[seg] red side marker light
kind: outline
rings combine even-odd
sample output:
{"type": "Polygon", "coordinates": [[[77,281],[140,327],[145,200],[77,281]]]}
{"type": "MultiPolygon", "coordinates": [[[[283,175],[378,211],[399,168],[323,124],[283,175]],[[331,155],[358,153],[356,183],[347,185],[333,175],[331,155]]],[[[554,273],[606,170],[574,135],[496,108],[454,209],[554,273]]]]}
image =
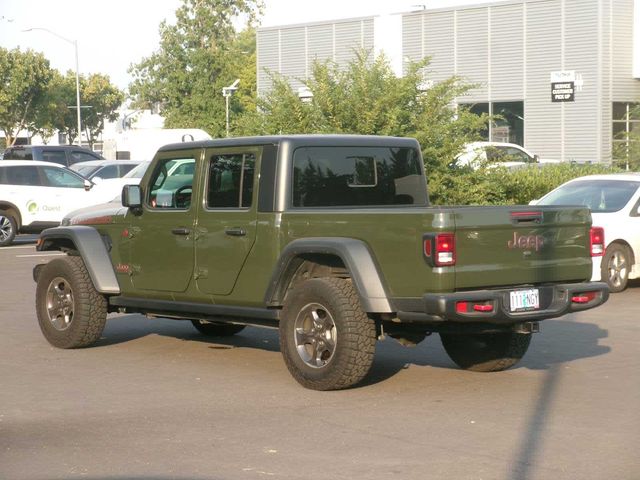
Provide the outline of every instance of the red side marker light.
{"type": "Polygon", "coordinates": [[[588,303],[596,298],[597,292],[583,292],[572,296],[572,303],[584,304],[588,303]]]}

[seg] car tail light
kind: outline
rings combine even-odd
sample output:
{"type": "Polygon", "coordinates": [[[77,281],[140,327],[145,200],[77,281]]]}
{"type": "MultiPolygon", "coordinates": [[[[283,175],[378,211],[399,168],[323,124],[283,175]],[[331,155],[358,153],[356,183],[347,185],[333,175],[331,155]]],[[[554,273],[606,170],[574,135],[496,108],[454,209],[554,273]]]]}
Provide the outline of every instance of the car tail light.
{"type": "Polygon", "coordinates": [[[604,229],[601,227],[592,227],[590,231],[590,252],[592,257],[600,256],[604,255],[605,248],[605,244],[604,229]]]}
{"type": "Polygon", "coordinates": [[[435,257],[434,261],[436,266],[450,266],[455,265],[456,261],[455,248],[455,237],[453,233],[440,233],[435,236],[435,257]]]}
{"type": "Polygon", "coordinates": [[[573,295],[571,299],[572,303],[585,304],[590,302],[596,298],[597,294],[597,292],[593,291],[591,292],[584,292],[576,294],[573,295]]]}
{"type": "Polygon", "coordinates": [[[428,264],[433,267],[452,266],[456,264],[455,239],[455,235],[452,233],[439,233],[437,234],[426,234],[423,239],[423,253],[428,264]]]}

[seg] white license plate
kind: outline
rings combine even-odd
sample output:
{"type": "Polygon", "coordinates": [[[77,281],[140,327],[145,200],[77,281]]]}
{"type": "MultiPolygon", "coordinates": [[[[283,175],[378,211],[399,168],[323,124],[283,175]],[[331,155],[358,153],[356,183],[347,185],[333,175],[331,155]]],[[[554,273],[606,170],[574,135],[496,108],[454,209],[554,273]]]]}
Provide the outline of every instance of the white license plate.
{"type": "Polygon", "coordinates": [[[535,310],[539,309],[539,289],[531,289],[527,290],[510,291],[510,311],[514,312],[518,311],[535,310]]]}

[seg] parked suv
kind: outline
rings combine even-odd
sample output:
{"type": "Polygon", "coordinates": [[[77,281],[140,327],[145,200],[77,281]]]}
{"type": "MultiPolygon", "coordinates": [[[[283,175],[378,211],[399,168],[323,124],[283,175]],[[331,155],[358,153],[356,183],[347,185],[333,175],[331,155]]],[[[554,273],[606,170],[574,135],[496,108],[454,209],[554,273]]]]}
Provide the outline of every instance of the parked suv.
{"type": "Polygon", "coordinates": [[[90,181],[65,167],[47,162],[4,160],[0,162],[0,248],[10,244],[17,233],[37,233],[45,228],[58,225],[65,215],[75,209],[105,202],[113,197],[110,190],[101,189],[90,181]]]}
{"type": "Polygon", "coordinates": [[[73,145],[62,145],[58,146],[40,145],[27,145],[25,146],[15,146],[7,148],[4,153],[4,160],[35,160],[56,163],[67,167],[78,162],[97,160],[105,160],[101,155],[88,149],[73,145]]]}

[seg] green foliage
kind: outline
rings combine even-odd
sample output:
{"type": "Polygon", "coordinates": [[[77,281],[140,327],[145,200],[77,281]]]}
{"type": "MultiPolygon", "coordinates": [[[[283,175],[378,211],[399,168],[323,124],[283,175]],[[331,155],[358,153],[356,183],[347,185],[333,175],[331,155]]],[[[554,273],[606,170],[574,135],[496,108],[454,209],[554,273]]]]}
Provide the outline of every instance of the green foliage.
{"type": "Polygon", "coordinates": [[[36,121],[40,113],[46,104],[46,95],[49,82],[53,74],[48,61],[42,54],[28,50],[22,53],[19,49],[9,50],[0,47],[0,128],[4,134],[7,146],[12,146],[19,132],[36,121]]]}
{"type": "Polygon", "coordinates": [[[384,55],[373,58],[367,51],[358,51],[353,61],[343,68],[332,62],[314,62],[309,80],[303,82],[313,94],[312,102],[302,102],[286,79],[277,75],[271,75],[273,86],[269,93],[258,99],[258,111],[248,111],[237,120],[236,133],[247,135],[312,133],[344,133],[416,137],[421,143],[428,172],[444,171],[465,143],[480,139],[478,133],[486,125],[487,117],[474,115],[465,110],[456,111],[452,102],[473,87],[456,77],[434,83],[426,90],[421,86],[425,83],[424,73],[429,60],[410,64],[404,77],[396,77],[384,55]]]}
{"type": "MultiPolygon", "coordinates": [[[[91,146],[103,129],[105,120],[114,121],[117,117],[116,111],[124,100],[124,93],[111,83],[108,76],[101,74],[92,74],[88,76],[81,75],[79,79],[80,83],[81,123],[83,129],[91,146]]],[[[46,99],[48,104],[39,117],[38,127],[34,126],[32,130],[46,135],[48,129],[57,129],[65,133],[71,142],[77,138],[77,110],[75,106],[77,102],[76,81],[75,71],[68,71],[64,76],[55,71],[49,86],[46,99]]]]}
{"type": "Polygon", "coordinates": [[[429,194],[431,203],[437,205],[482,205],[527,204],[532,200],[537,199],[568,180],[585,175],[621,172],[620,169],[606,165],[590,164],[564,164],[549,164],[511,170],[504,168],[482,168],[475,171],[469,168],[452,169],[448,171],[439,171],[429,176],[429,194]]]}
{"type": "Polygon", "coordinates": [[[176,22],[174,26],[164,22],[160,26],[160,45],[158,50],[129,69],[135,79],[129,88],[136,107],[148,107],[154,104],[161,104],[166,127],[206,129],[212,136],[223,136],[225,132],[225,101],[221,92],[223,87],[232,84],[236,78],[240,79],[239,89],[231,99],[231,109],[236,115],[245,109],[255,109],[256,76],[255,37],[254,22],[262,7],[262,0],[182,0],[182,5],[176,12],[176,22]],[[247,28],[239,33],[233,24],[241,17],[247,21],[247,28]]]}

